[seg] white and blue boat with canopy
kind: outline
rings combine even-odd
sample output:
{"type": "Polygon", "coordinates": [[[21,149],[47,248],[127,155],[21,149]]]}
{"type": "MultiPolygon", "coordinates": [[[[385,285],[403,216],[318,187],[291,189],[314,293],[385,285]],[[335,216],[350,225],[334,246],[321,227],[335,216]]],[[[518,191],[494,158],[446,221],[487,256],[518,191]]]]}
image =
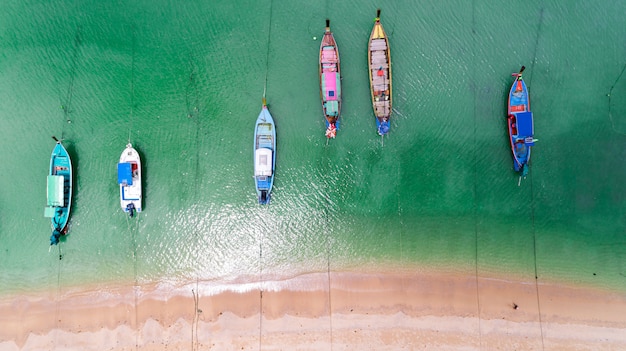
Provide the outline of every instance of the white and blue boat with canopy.
{"type": "Polygon", "coordinates": [[[118,182],[120,189],[120,200],[121,208],[132,217],[134,216],[135,212],[142,212],[142,183],[141,160],[139,154],[132,146],[129,142],[122,153],[117,167],[118,171],[118,182]]]}
{"type": "Polygon", "coordinates": [[[276,154],[276,134],[274,121],[267,107],[265,98],[263,98],[262,110],[256,120],[254,138],[254,173],[255,185],[258,198],[259,204],[269,204],[270,200],[270,194],[273,186],[276,154]]]}

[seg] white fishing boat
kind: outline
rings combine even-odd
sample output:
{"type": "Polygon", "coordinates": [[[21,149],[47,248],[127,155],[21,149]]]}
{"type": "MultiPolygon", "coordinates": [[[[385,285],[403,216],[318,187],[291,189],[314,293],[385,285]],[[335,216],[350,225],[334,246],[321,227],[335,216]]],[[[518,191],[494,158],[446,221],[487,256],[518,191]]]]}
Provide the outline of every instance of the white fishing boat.
{"type": "Polygon", "coordinates": [[[259,204],[269,204],[270,200],[270,194],[273,186],[276,154],[276,133],[274,121],[267,107],[265,98],[263,98],[262,110],[256,121],[254,137],[254,173],[255,183],[259,204]]]}
{"type": "Polygon", "coordinates": [[[141,162],[139,154],[130,143],[126,145],[126,149],[122,153],[118,165],[118,181],[120,188],[120,201],[122,209],[130,215],[130,217],[133,217],[135,212],[142,212],[142,183],[141,162]]]}

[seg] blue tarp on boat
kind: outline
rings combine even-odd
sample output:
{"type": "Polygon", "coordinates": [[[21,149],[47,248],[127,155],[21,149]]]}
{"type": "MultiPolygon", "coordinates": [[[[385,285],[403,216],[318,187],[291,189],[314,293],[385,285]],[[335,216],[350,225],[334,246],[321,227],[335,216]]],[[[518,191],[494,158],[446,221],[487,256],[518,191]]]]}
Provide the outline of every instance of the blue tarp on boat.
{"type": "Polygon", "coordinates": [[[533,116],[532,112],[524,112],[516,114],[518,134],[519,137],[531,137],[534,135],[533,120],[533,116]]]}
{"type": "Polygon", "coordinates": [[[118,183],[120,184],[127,185],[131,185],[133,184],[132,179],[132,164],[130,163],[118,163],[118,183]]]}

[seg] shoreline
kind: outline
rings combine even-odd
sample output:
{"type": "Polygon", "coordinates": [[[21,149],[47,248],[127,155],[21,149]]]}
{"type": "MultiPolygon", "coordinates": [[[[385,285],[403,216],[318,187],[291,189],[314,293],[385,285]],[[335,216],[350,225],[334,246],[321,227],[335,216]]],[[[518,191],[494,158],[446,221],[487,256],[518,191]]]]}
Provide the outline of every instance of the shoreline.
{"type": "Polygon", "coordinates": [[[139,347],[143,350],[188,350],[191,345],[221,349],[257,349],[280,349],[281,345],[309,349],[329,349],[332,344],[389,350],[415,345],[454,349],[487,349],[502,348],[543,349],[542,344],[576,350],[626,348],[626,294],[591,288],[529,281],[478,277],[460,274],[443,272],[436,274],[397,272],[360,273],[347,271],[326,273],[309,273],[281,280],[232,285],[208,283],[190,284],[177,287],[153,285],[112,287],[106,290],[67,291],[59,296],[52,292],[44,296],[18,296],[0,301],[0,319],[4,328],[0,328],[0,348],[10,350],[42,350],[57,347],[122,350],[139,347]]]}

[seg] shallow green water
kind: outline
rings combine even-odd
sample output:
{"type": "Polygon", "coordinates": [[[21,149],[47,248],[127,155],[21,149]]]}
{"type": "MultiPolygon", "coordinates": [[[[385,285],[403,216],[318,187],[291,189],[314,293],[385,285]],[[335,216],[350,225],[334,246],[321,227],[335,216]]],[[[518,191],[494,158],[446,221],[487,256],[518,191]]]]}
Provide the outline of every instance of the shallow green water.
{"type": "Polygon", "coordinates": [[[6,4],[0,15],[0,124],[4,175],[0,180],[0,291],[5,294],[83,284],[108,285],[118,282],[256,281],[262,277],[384,264],[439,266],[461,272],[485,274],[514,272],[532,280],[536,264],[539,277],[626,290],[626,183],[626,86],[625,3],[621,1],[583,2],[535,1],[493,4],[471,1],[430,2],[396,1],[383,5],[382,22],[390,36],[394,78],[394,110],[391,133],[380,145],[369,100],[366,47],[377,5],[370,1],[277,3],[266,0],[219,2],[115,1],[44,2],[24,1],[6,4]],[[56,247],[49,253],[50,221],[43,217],[46,172],[53,143],[51,135],[61,136],[73,159],[76,181],[70,233],[61,245],[63,261],[56,247]],[[525,64],[537,139],[530,176],[517,185],[505,129],[505,99],[515,71],[525,64]],[[341,131],[327,146],[318,92],[317,56],[325,18],[329,17],[341,54],[344,98],[341,131]],[[278,155],[275,188],[270,207],[257,206],[252,177],[252,134],[265,84],[271,111],[278,126],[278,155]],[[120,209],[115,165],[129,137],[144,159],[144,212],[134,219],[127,219],[120,209]]]}

